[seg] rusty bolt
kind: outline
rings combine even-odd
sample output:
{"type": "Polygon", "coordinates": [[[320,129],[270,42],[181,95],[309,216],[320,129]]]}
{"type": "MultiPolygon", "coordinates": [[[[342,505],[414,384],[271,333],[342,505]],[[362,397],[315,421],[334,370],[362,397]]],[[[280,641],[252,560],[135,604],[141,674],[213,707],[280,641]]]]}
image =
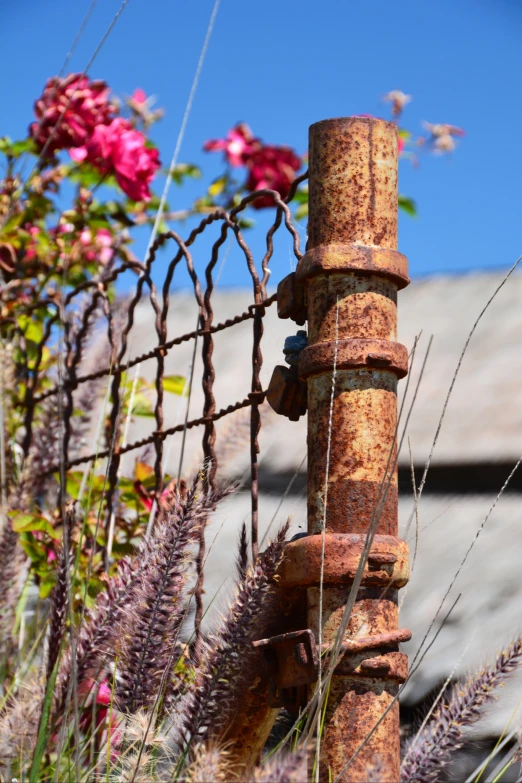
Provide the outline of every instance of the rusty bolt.
{"type": "Polygon", "coordinates": [[[294,648],[294,657],[297,662],[305,667],[308,663],[308,657],[306,648],[304,642],[299,642],[301,643],[296,644],[294,648]]]}
{"type": "Polygon", "coordinates": [[[277,413],[285,416],[292,421],[296,421],[307,412],[307,386],[305,382],[298,379],[297,368],[288,368],[282,365],[278,365],[274,369],[270,383],[267,392],[266,398],[273,410],[277,413]]]}
{"type": "Polygon", "coordinates": [[[286,319],[292,319],[299,325],[303,325],[307,318],[307,314],[304,299],[304,288],[302,284],[296,281],[296,277],[295,273],[291,273],[284,278],[279,284],[277,290],[277,305],[279,318],[286,319]]]}
{"type": "Polygon", "coordinates": [[[374,676],[387,674],[390,670],[391,666],[389,661],[384,658],[377,657],[364,660],[360,663],[360,670],[374,676]]]}
{"type": "Polygon", "coordinates": [[[369,567],[373,567],[390,566],[394,565],[398,559],[397,555],[392,553],[370,553],[368,557],[368,561],[369,567]]]}

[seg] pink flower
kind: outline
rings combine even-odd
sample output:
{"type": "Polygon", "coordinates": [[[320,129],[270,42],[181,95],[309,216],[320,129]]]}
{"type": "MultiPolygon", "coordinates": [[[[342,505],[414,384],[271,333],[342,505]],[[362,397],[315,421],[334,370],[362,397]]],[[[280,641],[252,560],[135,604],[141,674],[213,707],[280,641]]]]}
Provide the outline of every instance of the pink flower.
{"type": "Polygon", "coordinates": [[[448,124],[433,124],[425,122],[423,124],[425,128],[431,135],[428,141],[435,153],[442,154],[453,151],[456,145],[453,137],[464,137],[465,131],[459,127],[448,124]]]}
{"type": "Polygon", "coordinates": [[[104,265],[110,262],[114,255],[114,237],[108,229],[104,228],[98,229],[94,237],[90,228],[84,228],[80,233],[79,238],[79,242],[82,247],[82,255],[88,261],[97,261],[104,265]]]}
{"type": "Polygon", "coordinates": [[[109,705],[112,699],[112,695],[111,690],[105,681],[101,683],[101,684],[97,692],[96,703],[102,705],[109,705]]]}
{"type": "Polygon", "coordinates": [[[147,96],[145,92],[140,88],[136,88],[131,97],[134,103],[139,104],[144,104],[147,100],[147,96]]]}
{"type": "Polygon", "coordinates": [[[113,244],[114,238],[109,230],[101,228],[97,231],[94,243],[98,253],[98,258],[99,262],[105,265],[111,260],[114,254],[113,244]]]}
{"type": "Polygon", "coordinates": [[[55,77],[48,80],[42,95],[35,103],[35,114],[38,121],[30,125],[29,132],[41,150],[49,140],[47,151],[50,155],[61,149],[67,149],[85,144],[96,127],[110,122],[116,109],[108,100],[109,89],[104,81],[92,81],[80,74],[71,74],[64,78],[55,77]]]}
{"type": "Polygon", "coordinates": [[[463,137],[465,135],[465,131],[459,127],[448,124],[433,124],[426,122],[423,124],[426,130],[428,130],[434,137],[438,137],[447,135],[459,137],[463,137]]]}
{"type": "MultiPolygon", "coordinates": [[[[246,184],[246,190],[253,191],[263,189],[271,189],[277,191],[283,200],[288,195],[291,184],[295,177],[295,173],[301,168],[301,160],[291,148],[283,146],[264,145],[250,155],[247,162],[249,174],[246,184]]],[[[275,202],[271,196],[264,196],[255,200],[251,205],[257,209],[273,206],[275,202]]]]}
{"type": "MultiPolygon", "coordinates": [[[[205,142],[204,149],[208,151],[224,150],[227,161],[233,166],[247,166],[248,176],[245,186],[248,191],[253,191],[261,189],[269,189],[276,190],[283,199],[288,193],[296,172],[301,168],[302,161],[290,147],[282,146],[264,145],[259,138],[254,137],[249,126],[243,123],[239,123],[230,130],[225,139],[211,140],[205,142]]],[[[252,204],[256,209],[273,206],[275,201],[269,196],[264,196],[255,200],[252,204]]]]}
{"type": "Polygon", "coordinates": [[[244,123],[238,123],[235,127],[230,130],[224,139],[212,140],[207,140],[202,148],[207,151],[218,151],[223,150],[228,163],[234,167],[238,167],[244,165],[252,152],[261,147],[260,141],[254,137],[249,126],[244,123]]]}
{"type": "Polygon", "coordinates": [[[85,247],[87,247],[91,245],[92,241],[92,233],[89,228],[88,230],[87,228],[81,231],[80,236],[80,243],[85,247]]]}
{"type": "Polygon", "coordinates": [[[127,196],[135,201],[150,201],[149,185],[160,165],[157,149],[147,147],[145,137],[126,120],[117,117],[108,125],[99,125],[95,128],[91,138],[85,145],[70,150],[71,158],[77,162],[87,161],[95,166],[103,174],[114,173],[118,183],[127,196]]]}
{"type": "Polygon", "coordinates": [[[406,105],[412,100],[412,96],[406,94],[399,90],[393,90],[386,95],[383,100],[392,104],[392,115],[396,117],[400,116],[406,105]]]}
{"type": "Polygon", "coordinates": [[[405,144],[404,139],[400,136],[398,136],[398,150],[399,154],[404,150],[405,146],[405,144]]]}

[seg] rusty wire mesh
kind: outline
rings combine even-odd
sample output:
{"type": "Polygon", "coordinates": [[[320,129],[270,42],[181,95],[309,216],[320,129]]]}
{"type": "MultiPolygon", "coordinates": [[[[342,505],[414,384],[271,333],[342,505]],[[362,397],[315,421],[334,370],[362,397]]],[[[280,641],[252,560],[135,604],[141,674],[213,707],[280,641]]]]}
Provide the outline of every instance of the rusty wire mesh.
{"type": "MultiPolygon", "coordinates": [[[[169,435],[202,426],[203,480],[211,490],[215,485],[217,465],[215,422],[242,408],[250,408],[250,476],[252,557],[258,554],[259,435],[261,426],[260,407],[267,395],[261,384],[263,321],[266,311],[276,300],[276,295],[268,296],[266,288],[270,273],[269,264],[274,252],[274,235],[282,226],[291,234],[296,261],[301,258],[299,234],[293,223],[288,204],[295,195],[298,185],[307,177],[307,172],[294,181],[287,198],[283,201],[275,191],[264,190],[249,194],[231,211],[219,208],[203,218],[184,240],[172,230],[158,235],[145,262],[124,261],[57,298],[42,298],[34,307],[50,306],[53,313],[46,322],[42,338],[32,359],[26,355],[23,371],[25,387],[18,404],[23,413],[23,457],[27,457],[31,447],[36,412],[39,404],[52,397],[56,398],[62,424],[59,464],[48,465],[44,474],[59,473],[64,487],[66,472],[74,467],[106,459],[103,522],[107,536],[114,507],[122,455],[149,445],[154,448],[154,489],[151,495],[159,499],[164,488],[163,455],[164,441],[169,435]],[[164,392],[163,383],[166,354],[175,346],[192,340],[201,342],[203,402],[201,415],[169,428],[164,428],[164,392]],[[227,407],[217,410],[214,392],[216,369],[213,363],[214,334],[249,320],[253,322],[250,394],[245,398],[231,402],[227,407]],[[110,401],[108,410],[107,447],[85,455],[70,456],[71,422],[75,407],[73,396],[83,385],[106,377],[110,385],[110,401]],[[253,285],[253,301],[246,311],[215,324],[211,297],[215,289],[213,274],[222,248],[229,234],[233,236],[244,257],[253,285]],[[155,361],[155,388],[154,429],[145,437],[127,444],[122,443],[120,420],[122,413],[122,385],[125,373],[131,368],[145,361],[155,361]],[[190,277],[199,314],[197,329],[169,339],[167,328],[171,289],[176,269],[183,260],[190,277]],[[260,274],[238,223],[238,215],[259,196],[272,196],[275,207],[275,217],[266,235],[266,250],[262,259],[260,274]],[[102,308],[111,358],[106,367],[81,375],[79,371],[93,314],[102,308]],[[126,359],[137,306],[147,297],[153,309],[157,345],[142,355],[126,359]],[[110,285],[129,269],[138,276],[135,292],[125,310],[122,329],[115,335],[114,316],[108,293],[110,285]],[[215,223],[221,223],[221,231],[210,252],[210,260],[205,267],[203,284],[196,272],[190,248],[205,229],[215,223]],[[60,333],[61,353],[57,383],[49,389],[41,385],[44,349],[58,329],[60,333]],[[153,281],[151,273],[159,248],[173,242],[177,249],[167,268],[160,291],[153,281]],[[88,303],[78,315],[77,297],[88,293],[88,303]]],[[[202,618],[205,545],[203,528],[198,541],[195,625],[198,637],[202,618]]]]}

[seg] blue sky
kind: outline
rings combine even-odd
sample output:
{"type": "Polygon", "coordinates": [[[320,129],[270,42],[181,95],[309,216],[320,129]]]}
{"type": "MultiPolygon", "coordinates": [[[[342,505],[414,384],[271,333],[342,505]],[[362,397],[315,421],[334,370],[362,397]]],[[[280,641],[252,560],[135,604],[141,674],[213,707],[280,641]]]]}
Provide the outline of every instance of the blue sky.
{"type": "MultiPolygon", "coordinates": [[[[400,217],[400,250],[409,256],[411,276],[509,266],[522,251],[521,189],[522,177],[522,103],[520,99],[521,67],[522,3],[517,0],[419,0],[355,2],[304,0],[300,3],[272,0],[256,3],[222,0],[179,160],[202,164],[206,181],[220,170],[220,158],[201,152],[204,139],[221,136],[238,120],[246,121],[267,142],[289,144],[301,152],[306,149],[308,124],[323,118],[361,113],[384,113],[380,97],[394,87],[414,95],[403,124],[420,132],[422,120],[451,123],[465,128],[467,135],[451,158],[424,156],[417,170],[404,160],[400,167],[400,190],[418,201],[419,218],[400,217]]],[[[117,94],[130,93],[138,86],[155,95],[167,114],[152,132],[165,164],[171,158],[214,0],[130,0],[91,69],[91,76],[105,79],[117,94]]],[[[22,137],[32,117],[32,104],[47,77],[59,71],[91,0],[15,0],[3,0],[0,45],[3,77],[0,84],[1,134],[22,137]]],[[[120,0],[99,0],[67,70],[82,71],[120,4],[120,0]]],[[[242,285],[248,280],[239,257],[232,251],[222,272],[222,285],[242,285]]],[[[288,239],[281,238],[273,264],[274,282],[288,272],[290,264],[288,239]]],[[[175,189],[170,200],[171,208],[182,208],[197,191],[175,189]]],[[[262,252],[264,218],[248,238],[256,253],[262,252]]],[[[206,245],[202,243],[200,263],[204,263],[206,245]]]]}

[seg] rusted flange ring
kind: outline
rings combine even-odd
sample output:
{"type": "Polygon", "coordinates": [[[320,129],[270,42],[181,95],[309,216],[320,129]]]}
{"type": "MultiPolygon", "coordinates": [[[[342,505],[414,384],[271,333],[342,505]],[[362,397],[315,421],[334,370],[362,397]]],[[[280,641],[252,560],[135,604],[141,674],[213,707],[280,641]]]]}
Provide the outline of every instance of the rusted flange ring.
{"type": "Polygon", "coordinates": [[[299,376],[304,380],[310,376],[332,371],[335,365],[338,370],[367,368],[368,369],[386,369],[396,374],[398,378],[404,377],[408,371],[408,351],[402,344],[385,340],[361,338],[347,338],[336,341],[320,342],[309,346],[301,351],[299,359],[299,376]]]}
{"type": "Polygon", "coordinates": [[[333,244],[329,245],[321,245],[310,250],[299,261],[296,271],[296,280],[301,283],[308,278],[321,274],[357,272],[366,275],[374,275],[388,278],[394,282],[399,290],[406,287],[410,281],[408,275],[408,260],[404,255],[392,249],[351,244],[333,244]]]}
{"type": "MultiPolygon", "coordinates": [[[[363,572],[362,585],[389,586],[400,588],[409,581],[409,549],[406,541],[387,535],[376,535],[373,540],[371,550],[363,572]]],[[[285,556],[278,572],[278,585],[285,587],[311,587],[320,585],[323,538],[321,534],[313,534],[288,543],[285,548],[285,556]]],[[[324,537],[324,551],[323,584],[350,584],[354,580],[366,539],[366,534],[350,534],[326,533],[324,537]]]]}
{"type": "Polygon", "coordinates": [[[347,676],[359,678],[376,678],[403,683],[407,680],[408,674],[408,658],[406,654],[399,652],[390,652],[384,651],[376,651],[377,654],[373,657],[369,658],[363,654],[358,656],[344,655],[336,666],[335,671],[335,675],[347,676]]]}

